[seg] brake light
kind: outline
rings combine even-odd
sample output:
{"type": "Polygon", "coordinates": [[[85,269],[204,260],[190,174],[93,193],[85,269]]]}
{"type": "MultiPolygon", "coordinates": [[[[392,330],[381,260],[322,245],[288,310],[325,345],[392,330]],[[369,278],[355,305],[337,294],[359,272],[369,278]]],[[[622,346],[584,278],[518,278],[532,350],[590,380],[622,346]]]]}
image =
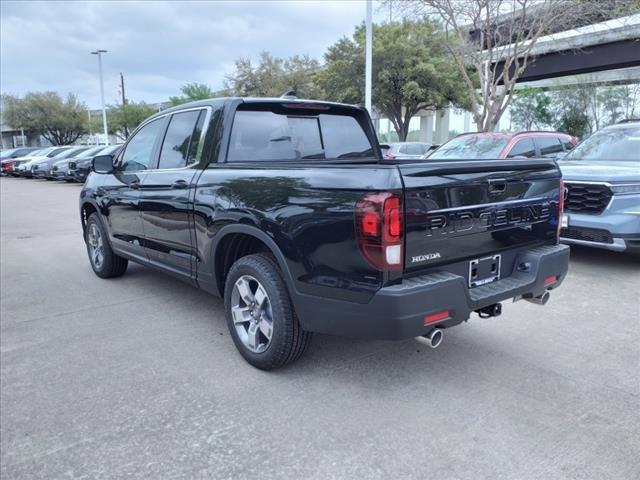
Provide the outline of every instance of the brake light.
{"type": "Polygon", "coordinates": [[[562,179],[560,179],[559,184],[559,191],[558,214],[557,238],[557,243],[559,243],[562,225],[564,206],[564,202],[565,190],[564,183],[562,179]]]}
{"type": "Polygon", "coordinates": [[[381,271],[402,269],[403,257],[402,218],[403,214],[401,200],[398,195],[388,192],[374,193],[366,195],[357,202],[355,215],[358,244],[363,255],[373,267],[381,271]]]}
{"type": "Polygon", "coordinates": [[[384,157],[389,160],[391,160],[395,159],[395,156],[390,149],[385,153],[384,157]]]}

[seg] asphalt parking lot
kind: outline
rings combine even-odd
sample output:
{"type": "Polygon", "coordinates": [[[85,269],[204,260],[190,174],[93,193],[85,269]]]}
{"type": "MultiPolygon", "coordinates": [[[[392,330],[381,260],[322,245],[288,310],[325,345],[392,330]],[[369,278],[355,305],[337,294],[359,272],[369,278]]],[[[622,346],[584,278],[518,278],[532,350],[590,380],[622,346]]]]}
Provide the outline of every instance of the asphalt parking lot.
{"type": "Polygon", "coordinates": [[[400,343],[363,341],[317,335],[303,360],[283,370],[266,374],[247,365],[235,350],[224,322],[221,301],[178,281],[133,264],[121,279],[101,280],[92,273],[86,257],[77,210],[79,185],[1,178],[1,194],[1,478],[6,479],[96,478],[101,479],[291,478],[586,479],[640,479],[640,263],[624,255],[579,248],[573,250],[569,277],[544,308],[523,302],[505,305],[503,317],[486,320],[476,318],[447,332],[442,347],[432,351],[411,340],[400,343]]]}

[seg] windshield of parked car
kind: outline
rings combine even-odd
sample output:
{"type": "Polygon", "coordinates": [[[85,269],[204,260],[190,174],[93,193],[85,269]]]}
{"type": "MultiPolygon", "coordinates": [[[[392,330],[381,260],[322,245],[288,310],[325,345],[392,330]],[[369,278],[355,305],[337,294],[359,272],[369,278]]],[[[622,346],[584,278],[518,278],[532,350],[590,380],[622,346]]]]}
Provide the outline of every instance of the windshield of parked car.
{"type": "Polygon", "coordinates": [[[628,127],[618,127],[599,131],[586,139],[564,157],[564,160],[579,161],[600,161],[607,160],[640,162],[640,126],[630,126],[628,127]]]}
{"type": "Polygon", "coordinates": [[[453,139],[440,147],[431,154],[428,158],[430,160],[462,160],[485,159],[496,159],[508,142],[508,137],[498,136],[465,135],[453,139]]]}
{"type": "Polygon", "coordinates": [[[371,143],[358,119],[354,116],[341,114],[322,113],[324,109],[315,112],[296,107],[289,109],[274,106],[274,110],[238,110],[235,115],[231,135],[228,157],[228,162],[241,161],[280,161],[308,159],[347,159],[375,157],[371,143]]]}
{"type": "Polygon", "coordinates": [[[15,149],[10,149],[2,152],[1,154],[0,152],[0,160],[10,158],[13,153],[18,151],[20,149],[16,148],[13,148],[15,149]]]}
{"type": "Polygon", "coordinates": [[[88,157],[94,156],[98,153],[110,147],[106,147],[103,145],[104,146],[100,146],[89,148],[88,150],[84,151],[79,155],[78,156],[83,158],[88,157]]]}
{"type": "Polygon", "coordinates": [[[52,148],[50,152],[45,155],[50,158],[53,157],[57,156],[66,151],[70,148],[68,147],[63,147],[59,148],[52,148]]]}

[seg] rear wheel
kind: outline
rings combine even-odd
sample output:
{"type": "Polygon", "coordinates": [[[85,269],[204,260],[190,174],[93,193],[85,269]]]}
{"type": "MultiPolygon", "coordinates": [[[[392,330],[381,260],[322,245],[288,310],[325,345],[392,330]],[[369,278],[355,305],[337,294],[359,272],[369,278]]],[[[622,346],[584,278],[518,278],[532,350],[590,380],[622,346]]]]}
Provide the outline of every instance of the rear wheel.
{"type": "Polygon", "coordinates": [[[240,259],[233,264],[227,277],[224,294],[226,319],[230,333],[237,348],[246,361],[257,368],[268,370],[279,368],[298,359],[305,352],[312,334],[303,330],[300,325],[289,296],[286,284],[278,267],[272,256],[267,254],[253,254],[240,259]]]}
{"type": "Polygon", "coordinates": [[[128,261],[113,252],[110,245],[97,213],[92,213],[87,222],[85,232],[85,240],[90,263],[94,272],[101,278],[110,278],[120,276],[126,272],[128,261]]]}

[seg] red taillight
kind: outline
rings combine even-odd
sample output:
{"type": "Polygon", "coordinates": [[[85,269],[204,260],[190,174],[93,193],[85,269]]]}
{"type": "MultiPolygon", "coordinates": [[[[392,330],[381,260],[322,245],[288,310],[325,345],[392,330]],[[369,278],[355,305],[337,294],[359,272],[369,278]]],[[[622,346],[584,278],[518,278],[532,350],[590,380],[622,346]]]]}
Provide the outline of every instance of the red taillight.
{"type": "Polygon", "coordinates": [[[559,241],[561,232],[563,216],[564,206],[565,187],[562,179],[560,179],[559,184],[559,191],[558,214],[557,238],[558,243],[559,241]]]}
{"type": "Polygon", "coordinates": [[[372,266],[379,270],[401,270],[403,261],[402,236],[402,206],[400,197],[388,192],[368,194],[358,201],[356,205],[356,227],[359,247],[364,256],[372,266]]]}
{"type": "Polygon", "coordinates": [[[391,160],[395,159],[395,156],[390,149],[384,154],[384,156],[386,159],[391,160]]]}

